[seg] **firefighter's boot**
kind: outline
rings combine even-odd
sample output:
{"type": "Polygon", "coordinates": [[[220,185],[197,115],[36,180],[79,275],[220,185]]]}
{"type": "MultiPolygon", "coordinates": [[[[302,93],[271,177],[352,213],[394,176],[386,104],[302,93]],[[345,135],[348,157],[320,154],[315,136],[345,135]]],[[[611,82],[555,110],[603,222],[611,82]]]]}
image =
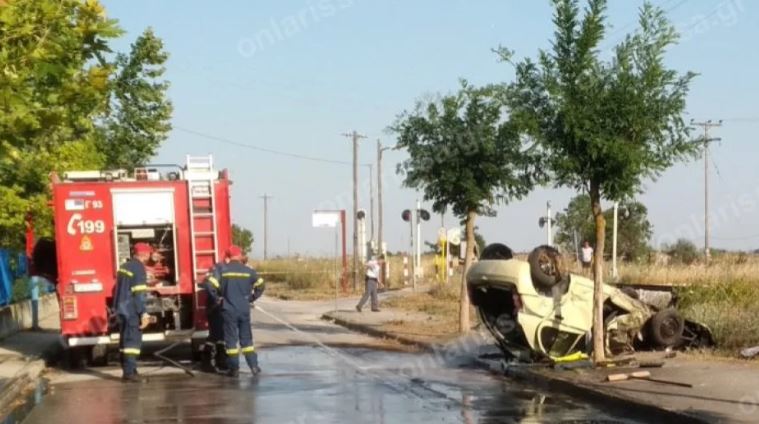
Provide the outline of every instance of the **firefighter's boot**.
{"type": "MultiPolygon", "coordinates": [[[[248,351],[244,353],[245,360],[249,367],[253,375],[255,376],[261,373],[261,369],[258,364],[258,357],[255,351],[248,350],[248,351]]],[[[243,349],[244,352],[247,349],[243,349]]]]}
{"type": "Polygon", "coordinates": [[[217,370],[223,372],[228,371],[229,367],[227,361],[228,356],[226,353],[224,342],[216,345],[215,354],[215,365],[217,370]]]}

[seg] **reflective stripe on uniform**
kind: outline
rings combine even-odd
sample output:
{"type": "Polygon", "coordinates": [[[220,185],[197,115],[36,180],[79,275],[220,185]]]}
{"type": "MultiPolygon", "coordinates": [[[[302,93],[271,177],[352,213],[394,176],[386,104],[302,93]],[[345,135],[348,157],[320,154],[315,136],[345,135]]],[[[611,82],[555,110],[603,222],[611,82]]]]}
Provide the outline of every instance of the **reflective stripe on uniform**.
{"type": "Polygon", "coordinates": [[[143,284],[139,284],[132,287],[131,288],[131,292],[134,293],[145,291],[148,289],[147,285],[143,284]]]}
{"type": "Polygon", "coordinates": [[[248,346],[250,347],[245,347],[241,349],[242,353],[251,353],[255,352],[255,347],[253,346],[248,346]]]}
{"type": "Polygon", "coordinates": [[[132,348],[125,348],[121,350],[122,353],[126,355],[140,355],[140,349],[132,348]]]}
{"type": "Polygon", "coordinates": [[[122,274],[131,277],[135,276],[134,275],[133,273],[125,269],[121,268],[118,271],[119,274],[122,274]]]}
{"type": "Polygon", "coordinates": [[[220,283],[219,282],[215,277],[209,275],[208,280],[215,288],[219,288],[220,287],[220,283]]]}
{"type": "Polygon", "coordinates": [[[240,352],[240,350],[236,348],[234,349],[227,349],[226,351],[227,355],[238,355],[240,352]]]}
{"type": "Polygon", "coordinates": [[[264,284],[264,282],[263,278],[260,278],[255,282],[254,287],[258,287],[264,284]]]}
{"type": "Polygon", "coordinates": [[[245,273],[227,272],[229,273],[224,273],[223,272],[222,277],[229,278],[247,278],[251,276],[249,273],[245,273]]]}

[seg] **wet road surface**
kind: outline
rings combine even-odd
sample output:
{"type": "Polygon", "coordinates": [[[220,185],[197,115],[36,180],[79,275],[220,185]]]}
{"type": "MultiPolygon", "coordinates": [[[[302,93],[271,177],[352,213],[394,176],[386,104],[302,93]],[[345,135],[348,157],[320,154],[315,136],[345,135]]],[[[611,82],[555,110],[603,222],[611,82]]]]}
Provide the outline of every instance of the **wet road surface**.
{"type": "MultiPolygon", "coordinates": [[[[402,346],[356,333],[320,319],[323,313],[335,308],[334,302],[284,302],[263,298],[253,313],[253,328],[264,374],[253,378],[244,367],[240,380],[198,373],[194,379],[150,356],[159,346],[144,346],[139,367],[144,383],[123,385],[117,364],[80,371],[51,370],[49,391],[25,419],[23,423],[119,423],[123,422],[176,423],[273,423],[277,424],[362,423],[486,423],[490,422],[577,423],[633,422],[560,394],[548,394],[472,367],[478,346],[465,354],[441,355],[410,353],[402,346]]],[[[173,359],[186,361],[191,355],[186,344],[170,352],[173,359]]],[[[349,310],[355,305],[355,299],[341,300],[339,308],[349,310]]]]}
{"type": "Polygon", "coordinates": [[[31,424],[56,422],[71,423],[161,422],[268,423],[324,423],[521,422],[635,422],[610,415],[561,395],[547,395],[510,381],[494,377],[481,370],[437,366],[423,354],[388,352],[360,348],[326,349],[316,347],[272,347],[261,352],[261,362],[265,373],[255,378],[246,372],[238,381],[216,375],[200,374],[195,378],[178,374],[146,376],[144,383],[124,384],[113,378],[57,384],[24,421],[31,424]]]}

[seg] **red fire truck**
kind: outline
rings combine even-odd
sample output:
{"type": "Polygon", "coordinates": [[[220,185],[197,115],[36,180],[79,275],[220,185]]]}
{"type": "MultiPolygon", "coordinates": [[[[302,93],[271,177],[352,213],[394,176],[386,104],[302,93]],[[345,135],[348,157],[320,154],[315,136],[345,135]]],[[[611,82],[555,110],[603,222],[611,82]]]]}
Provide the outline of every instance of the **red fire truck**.
{"type": "Polygon", "coordinates": [[[146,296],[146,305],[152,323],[143,333],[143,342],[177,339],[191,339],[196,350],[207,335],[207,323],[205,309],[205,294],[198,284],[231,243],[231,226],[229,201],[230,183],[227,171],[214,171],[212,157],[188,157],[185,166],[170,172],[163,172],[161,167],[136,168],[132,174],[124,170],[67,172],[61,181],[53,183],[53,199],[57,264],[57,288],[61,309],[61,333],[70,351],[80,357],[86,355],[91,363],[107,362],[108,347],[118,345],[118,331],[110,314],[116,270],[130,257],[133,245],[138,242],[150,243],[155,252],[147,265],[149,291],[146,296]]]}

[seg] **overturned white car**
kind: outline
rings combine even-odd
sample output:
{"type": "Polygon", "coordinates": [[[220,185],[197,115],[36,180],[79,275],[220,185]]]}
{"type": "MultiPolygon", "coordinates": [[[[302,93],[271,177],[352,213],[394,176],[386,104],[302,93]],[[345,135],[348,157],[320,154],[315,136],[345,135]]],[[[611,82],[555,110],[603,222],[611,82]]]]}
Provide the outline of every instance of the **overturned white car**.
{"type": "MultiPolygon", "coordinates": [[[[485,248],[479,262],[472,265],[466,278],[471,302],[477,309],[481,320],[495,338],[499,347],[507,357],[522,361],[564,358],[579,353],[589,353],[591,348],[593,297],[593,281],[582,276],[566,273],[558,250],[547,246],[538,247],[530,255],[528,261],[514,259],[511,249],[499,243],[485,248]]],[[[603,288],[605,337],[607,354],[619,354],[641,348],[657,349],[712,345],[713,341],[708,329],[702,325],[685,320],[672,305],[673,301],[663,305],[655,305],[641,301],[636,291],[605,284],[603,288]]]]}

